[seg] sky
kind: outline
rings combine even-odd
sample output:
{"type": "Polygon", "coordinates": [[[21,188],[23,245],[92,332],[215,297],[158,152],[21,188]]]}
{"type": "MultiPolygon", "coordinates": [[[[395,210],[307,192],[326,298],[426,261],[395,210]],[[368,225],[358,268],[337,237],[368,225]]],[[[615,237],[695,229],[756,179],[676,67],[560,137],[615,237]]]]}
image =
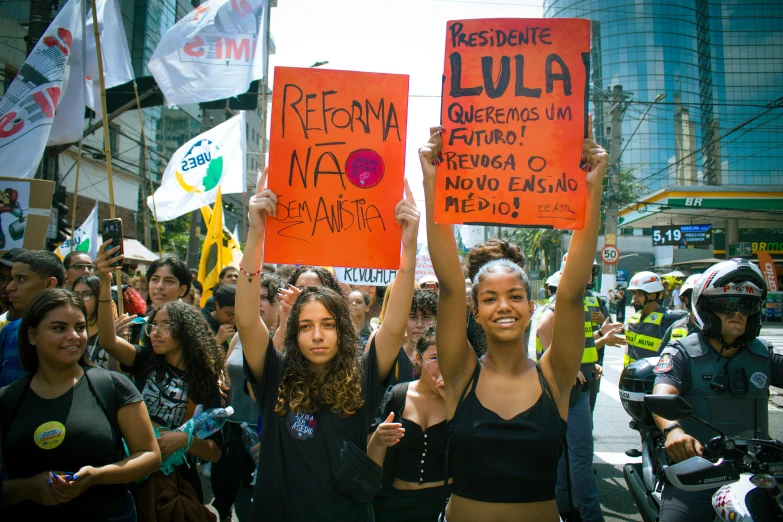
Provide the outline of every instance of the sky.
{"type": "MultiPolygon", "coordinates": [[[[420,209],[424,207],[421,171],[418,158],[418,147],[427,141],[429,127],[438,124],[440,116],[440,96],[447,20],[483,18],[542,18],[542,0],[471,1],[459,0],[278,0],[278,6],[271,10],[270,29],[277,53],[270,57],[270,86],[274,79],[274,66],[309,67],[319,61],[329,61],[323,68],[345,70],[406,74],[410,76],[405,173],[420,209]]],[[[419,232],[419,242],[427,242],[423,217],[419,232]]]]}

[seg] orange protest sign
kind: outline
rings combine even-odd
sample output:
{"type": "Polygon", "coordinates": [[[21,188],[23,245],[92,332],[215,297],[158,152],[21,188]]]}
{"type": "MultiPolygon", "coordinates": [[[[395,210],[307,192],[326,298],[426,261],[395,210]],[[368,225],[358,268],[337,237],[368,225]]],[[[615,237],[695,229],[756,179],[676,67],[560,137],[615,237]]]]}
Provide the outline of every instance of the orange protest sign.
{"type": "Polygon", "coordinates": [[[579,19],[479,19],[447,22],[447,29],[441,121],[446,130],[443,136],[443,162],[439,168],[436,190],[435,221],[441,223],[528,225],[572,229],[583,228],[586,192],[585,173],[580,169],[581,145],[587,134],[587,106],[590,46],[590,21],[579,19]]]}
{"type": "Polygon", "coordinates": [[[276,67],[274,77],[268,187],[278,195],[277,219],[267,218],[264,261],[279,263],[388,269],[399,268],[401,227],[396,223],[394,209],[403,194],[408,92],[408,76],[305,68],[276,67]]]}

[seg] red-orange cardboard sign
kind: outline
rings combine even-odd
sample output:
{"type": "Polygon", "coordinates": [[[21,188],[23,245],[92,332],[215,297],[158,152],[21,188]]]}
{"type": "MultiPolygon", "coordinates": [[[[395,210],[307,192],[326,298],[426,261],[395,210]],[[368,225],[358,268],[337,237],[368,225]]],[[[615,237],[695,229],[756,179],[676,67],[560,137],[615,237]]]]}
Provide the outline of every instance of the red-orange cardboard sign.
{"type": "Polygon", "coordinates": [[[447,27],[441,121],[446,130],[443,137],[443,162],[439,168],[436,192],[435,221],[441,223],[528,225],[566,229],[583,228],[586,192],[585,173],[580,169],[581,145],[587,134],[587,112],[590,45],[590,21],[583,19],[479,19],[448,22],[447,27]]]}
{"type": "Polygon", "coordinates": [[[274,79],[268,185],[278,196],[277,219],[267,218],[264,260],[273,263],[302,264],[364,268],[395,269],[399,266],[401,230],[395,219],[394,209],[403,194],[409,76],[304,68],[275,67],[274,79]]]}

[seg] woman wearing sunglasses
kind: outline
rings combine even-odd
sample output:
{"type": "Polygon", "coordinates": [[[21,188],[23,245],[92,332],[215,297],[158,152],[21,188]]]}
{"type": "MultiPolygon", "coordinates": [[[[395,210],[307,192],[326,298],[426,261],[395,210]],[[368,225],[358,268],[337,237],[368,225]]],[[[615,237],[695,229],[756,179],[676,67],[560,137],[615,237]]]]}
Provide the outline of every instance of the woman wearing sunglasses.
{"type": "MultiPolygon", "coordinates": [[[[769,386],[781,386],[783,382],[783,355],[775,353],[769,343],[757,338],[760,328],[760,312],[766,297],[766,281],[758,268],[745,259],[734,259],[715,264],[705,272],[693,289],[692,312],[700,331],[666,345],[655,369],[656,376],[654,395],[682,395],[693,408],[694,415],[712,424],[729,436],[769,439],[768,406],[769,386]]],[[[712,430],[690,420],[674,421],[655,416],[656,423],[664,434],[666,452],[672,463],[703,455],[704,447],[715,434],[712,430]]],[[[660,519],[669,522],[712,520],[714,515],[711,499],[715,489],[697,492],[685,492],[668,483],[663,488],[660,519]]]]}
{"type": "Polygon", "coordinates": [[[438,364],[435,329],[431,326],[417,341],[414,361],[419,369],[419,378],[411,382],[403,382],[390,387],[383,399],[376,423],[377,427],[370,438],[367,453],[384,471],[384,488],[374,504],[376,521],[381,522],[433,522],[437,520],[444,497],[444,476],[446,445],[448,438],[448,430],[446,422],[445,390],[438,364]]]}

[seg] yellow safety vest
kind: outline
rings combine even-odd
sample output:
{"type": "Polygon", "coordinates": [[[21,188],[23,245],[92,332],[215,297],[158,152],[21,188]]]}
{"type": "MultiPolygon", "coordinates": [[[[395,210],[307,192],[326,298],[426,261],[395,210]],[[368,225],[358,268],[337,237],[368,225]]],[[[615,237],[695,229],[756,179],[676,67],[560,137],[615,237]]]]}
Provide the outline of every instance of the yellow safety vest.
{"type": "MultiPolygon", "coordinates": [[[[592,307],[593,300],[598,304],[598,299],[591,296],[586,296],[584,300],[585,321],[584,325],[585,339],[585,346],[581,363],[584,364],[596,363],[598,360],[598,355],[593,334],[593,325],[590,310],[588,304],[588,299],[592,307]]],[[[540,338],[536,334],[536,360],[539,361],[544,352],[540,338]]],[[[547,307],[554,310],[554,298],[547,307]]]]}
{"type": "Polygon", "coordinates": [[[629,318],[625,334],[626,335],[627,349],[624,360],[624,367],[640,359],[657,355],[664,332],[662,331],[661,324],[664,317],[664,311],[657,311],[648,315],[642,320],[640,311],[629,318]]]}

